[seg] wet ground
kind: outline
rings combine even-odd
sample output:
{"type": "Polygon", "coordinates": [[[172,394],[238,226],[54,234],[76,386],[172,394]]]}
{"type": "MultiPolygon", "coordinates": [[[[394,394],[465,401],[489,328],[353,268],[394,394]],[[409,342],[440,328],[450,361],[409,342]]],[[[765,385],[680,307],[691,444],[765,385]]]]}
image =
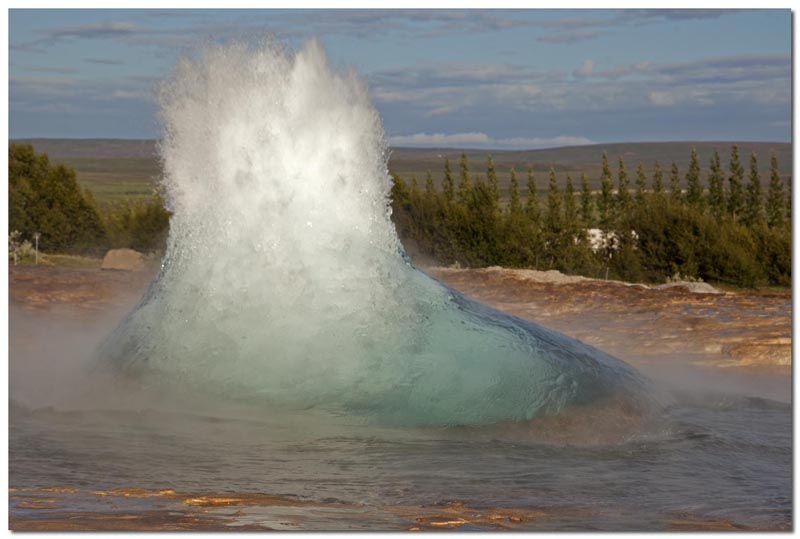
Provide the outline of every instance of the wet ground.
{"type": "Polygon", "coordinates": [[[724,368],[737,367],[741,368],[756,367],[766,371],[788,373],[791,367],[791,292],[746,291],[711,293],[697,293],[681,286],[657,288],[591,279],[577,281],[550,279],[542,273],[498,268],[478,269],[456,269],[433,267],[425,269],[428,273],[464,294],[504,311],[565,333],[613,354],[635,365],[681,360],[696,364],[724,368]]]}
{"type": "MultiPolygon", "coordinates": [[[[690,530],[791,529],[791,299],[789,293],[696,294],[677,288],[656,290],[599,281],[541,282],[515,270],[461,270],[429,268],[427,272],[470,297],[578,338],[621,357],[673,389],[674,400],[658,423],[618,443],[582,444],[557,436],[568,416],[545,428],[553,436],[528,440],[515,431],[383,430],[360,425],[334,425],[329,418],[280,421],[259,410],[224,410],[224,406],[192,407],[169,414],[154,406],[122,410],[67,410],[11,404],[9,443],[9,526],[15,530],[255,530],[259,529],[348,530],[690,530]]],[[[52,394],[68,374],[54,373],[51,364],[36,365],[33,358],[68,356],[100,339],[133,306],[154,274],[18,266],[10,268],[10,395],[24,394],[30,373],[54,379],[52,394]]],[[[584,430],[604,431],[607,426],[591,415],[573,419],[584,430]]]]}

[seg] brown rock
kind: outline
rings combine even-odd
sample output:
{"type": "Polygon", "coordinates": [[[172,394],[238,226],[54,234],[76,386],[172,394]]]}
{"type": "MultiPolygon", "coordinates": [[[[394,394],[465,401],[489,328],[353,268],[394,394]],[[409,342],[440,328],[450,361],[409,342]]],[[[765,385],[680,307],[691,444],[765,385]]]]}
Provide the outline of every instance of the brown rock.
{"type": "Polygon", "coordinates": [[[138,271],[144,270],[146,265],[146,258],[143,254],[131,249],[114,249],[107,252],[103,260],[101,268],[103,270],[138,271]]]}

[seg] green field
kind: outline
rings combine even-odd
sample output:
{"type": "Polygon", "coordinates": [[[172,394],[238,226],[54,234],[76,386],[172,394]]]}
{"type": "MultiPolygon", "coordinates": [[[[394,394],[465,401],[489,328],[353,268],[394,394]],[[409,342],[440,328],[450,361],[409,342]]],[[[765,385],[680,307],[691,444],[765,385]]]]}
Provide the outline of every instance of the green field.
{"type": "MultiPolygon", "coordinates": [[[[577,186],[582,171],[586,173],[593,188],[599,187],[602,153],[607,151],[612,169],[616,173],[618,157],[623,156],[632,185],[637,164],[642,161],[650,181],[653,162],[659,160],[667,183],[671,162],[675,162],[683,175],[688,167],[691,149],[696,147],[704,175],[713,150],[718,150],[726,171],[731,142],[690,142],[623,143],[518,151],[398,148],[391,148],[390,170],[409,180],[415,175],[422,186],[429,169],[437,184],[442,180],[445,157],[450,159],[452,171],[457,179],[459,157],[463,151],[469,159],[471,175],[485,175],[486,158],[491,153],[495,164],[502,196],[507,193],[510,167],[516,167],[521,184],[524,189],[527,166],[533,165],[540,190],[545,189],[547,172],[552,164],[558,174],[559,182],[563,184],[568,173],[577,186]]],[[[46,152],[54,162],[67,164],[76,170],[79,182],[90,189],[101,204],[153,194],[161,174],[154,140],[94,139],[25,139],[10,142],[30,142],[38,152],[46,152]]],[[[768,177],[770,152],[774,151],[778,157],[781,174],[787,181],[791,178],[792,148],[791,143],[751,142],[738,142],[741,163],[747,171],[750,152],[756,152],[763,184],[768,177]]]]}

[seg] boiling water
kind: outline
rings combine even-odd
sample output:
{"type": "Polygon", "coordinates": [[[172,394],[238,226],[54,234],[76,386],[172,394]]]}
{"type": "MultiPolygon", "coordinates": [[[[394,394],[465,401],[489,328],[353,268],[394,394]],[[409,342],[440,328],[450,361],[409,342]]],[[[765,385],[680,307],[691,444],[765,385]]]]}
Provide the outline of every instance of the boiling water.
{"type": "Polygon", "coordinates": [[[183,60],[160,92],[165,134],[161,149],[168,199],[174,211],[163,271],[143,302],[106,344],[98,361],[153,383],[178,383],[239,399],[261,399],[270,405],[307,409],[318,408],[405,425],[471,425],[526,420],[571,406],[625,397],[638,407],[649,407],[641,378],[625,364],[582,343],[471,302],[414,269],[405,258],[389,216],[387,158],[383,130],[366,88],[354,73],[332,70],[316,41],[294,55],[273,44],[254,49],[238,44],[209,49],[197,60],[183,60]]]}
{"type": "MultiPolygon", "coordinates": [[[[467,300],[417,270],[406,260],[389,218],[386,149],[380,122],[363,83],[354,73],[333,69],[315,42],[294,55],[277,45],[215,47],[180,63],[161,91],[165,188],[174,213],[162,271],[140,304],[102,344],[86,369],[39,369],[52,383],[37,388],[16,376],[12,357],[9,481],[16,488],[55,487],[80,489],[44,511],[13,500],[9,509],[15,518],[41,518],[42,511],[69,515],[110,510],[94,492],[117,488],[171,488],[183,493],[261,492],[314,501],[334,500],[363,511],[360,517],[296,513],[300,527],[330,529],[397,529],[415,521],[387,516],[386,506],[423,506],[454,499],[475,507],[542,508],[550,517],[517,525],[533,529],[661,529],[689,514],[756,527],[791,526],[791,407],[757,398],[662,394],[628,365],[582,343],[467,300]]],[[[126,497],[127,511],[152,509],[126,497]]]]}

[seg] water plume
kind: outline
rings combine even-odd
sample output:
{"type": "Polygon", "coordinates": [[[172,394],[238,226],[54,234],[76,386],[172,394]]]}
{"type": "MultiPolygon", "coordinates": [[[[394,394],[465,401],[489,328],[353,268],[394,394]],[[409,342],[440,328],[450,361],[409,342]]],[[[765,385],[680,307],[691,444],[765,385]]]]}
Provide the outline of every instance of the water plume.
{"type": "Polygon", "coordinates": [[[397,423],[420,425],[475,425],[524,420],[556,413],[568,406],[586,406],[621,396],[642,399],[644,381],[627,365],[583,343],[470,301],[414,268],[405,255],[391,222],[388,201],[391,185],[384,132],[366,86],[354,71],[333,69],[320,45],[314,40],[295,53],[269,41],[255,47],[237,43],[208,47],[196,59],[183,58],[160,91],[164,185],[173,214],[162,271],[140,304],[104,344],[103,359],[152,384],[191,386],[205,392],[241,399],[261,399],[270,411],[276,407],[314,408],[397,423]]]}

